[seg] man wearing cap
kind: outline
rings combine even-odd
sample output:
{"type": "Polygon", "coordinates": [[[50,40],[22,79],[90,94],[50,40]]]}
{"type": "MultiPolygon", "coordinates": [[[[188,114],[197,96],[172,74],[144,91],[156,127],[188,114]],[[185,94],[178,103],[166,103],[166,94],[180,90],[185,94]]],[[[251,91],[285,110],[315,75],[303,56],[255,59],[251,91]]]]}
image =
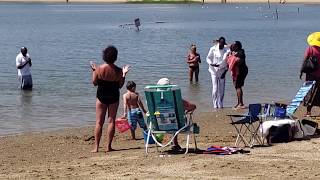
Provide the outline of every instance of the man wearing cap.
{"type": "Polygon", "coordinates": [[[219,39],[214,41],[215,45],[211,47],[207,56],[206,60],[209,65],[209,67],[208,71],[210,72],[212,80],[212,96],[213,108],[223,108],[223,102],[225,87],[225,75],[228,69],[227,66],[226,59],[227,55],[230,51],[226,44],[225,39],[224,37],[220,37],[219,39]]]}
{"type": "Polygon", "coordinates": [[[26,47],[22,47],[19,54],[17,55],[16,60],[16,65],[18,72],[18,79],[20,83],[20,88],[23,90],[32,90],[33,82],[32,84],[31,68],[32,64],[31,59],[28,53],[27,53],[28,51],[26,47]]]}
{"type": "MultiPolygon", "coordinates": [[[[318,67],[318,69],[313,72],[309,73],[306,73],[306,81],[316,81],[315,87],[314,87],[309,95],[304,99],[304,103],[307,107],[307,111],[305,115],[305,116],[309,116],[311,115],[311,111],[313,106],[319,106],[320,108],[320,68],[318,67]]],[[[305,51],[304,57],[303,61],[306,61],[309,57],[313,56],[317,58],[318,65],[319,67],[320,65],[320,32],[315,32],[310,34],[307,38],[307,42],[309,45],[305,51]]],[[[302,77],[302,71],[300,71],[300,80],[302,77]]]]}

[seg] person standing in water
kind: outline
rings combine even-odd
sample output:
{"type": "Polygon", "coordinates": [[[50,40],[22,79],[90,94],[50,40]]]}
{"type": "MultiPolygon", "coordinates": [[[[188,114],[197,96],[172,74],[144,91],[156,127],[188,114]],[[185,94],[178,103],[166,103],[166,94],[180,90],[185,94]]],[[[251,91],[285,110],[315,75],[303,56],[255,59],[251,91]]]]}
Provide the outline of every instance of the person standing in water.
{"type": "Polygon", "coordinates": [[[20,83],[20,88],[23,90],[32,90],[33,84],[32,80],[31,71],[32,62],[30,57],[28,53],[28,51],[26,47],[22,47],[20,50],[20,52],[16,57],[16,66],[18,73],[18,79],[20,83]]]}
{"type": "Polygon", "coordinates": [[[214,41],[215,45],[211,47],[207,56],[206,60],[209,66],[208,72],[209,71],[210,72],[212,80],[212,98],[213,108],[223,108],[223,103],[225,87],[225,75],[228,69],[227,66],[226,59],[227,55],[230,50],[229,49],[226,45],[225,39],[224,37],[220,37],[219,39],[214,41]]]}
{"type": "Polygon", "coordinates": [[[196,52],[196,45],[194,44],[192,44],[190,48],[190,51],[188,55],[187,56],[187,62],[189,66],[189,79],[191,83],[193,80],[193,74],[195,74],[195,78],[196,82],[198,82],[199,70],[199,63],[201,63],[200,55],[196,52]]]}

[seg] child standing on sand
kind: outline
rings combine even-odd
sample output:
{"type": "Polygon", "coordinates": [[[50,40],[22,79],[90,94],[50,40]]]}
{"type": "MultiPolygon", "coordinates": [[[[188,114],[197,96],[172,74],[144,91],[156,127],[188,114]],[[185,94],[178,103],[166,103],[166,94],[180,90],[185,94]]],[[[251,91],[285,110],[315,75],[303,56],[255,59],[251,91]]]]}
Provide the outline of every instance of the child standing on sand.
{"type": "Polygon", "coordinates": [[[128,117],[128,121],[131,127],[131,131],[132,139],[135,140],[135,131],[137,127],[137,123],[139,124],[140,128],[144,129],[142,130],[147,130],[147,127],[144,120],[142,112],[143,110],[143,113],[147,113],[147,112],[144,107],[143,104],[140,99],[139,95],[136,91],[136,84],[132,81],[128,81],[126,86],[127,90],[127,94],[126,92],[123,96],[124,113],[124,117],[128,117]]]}

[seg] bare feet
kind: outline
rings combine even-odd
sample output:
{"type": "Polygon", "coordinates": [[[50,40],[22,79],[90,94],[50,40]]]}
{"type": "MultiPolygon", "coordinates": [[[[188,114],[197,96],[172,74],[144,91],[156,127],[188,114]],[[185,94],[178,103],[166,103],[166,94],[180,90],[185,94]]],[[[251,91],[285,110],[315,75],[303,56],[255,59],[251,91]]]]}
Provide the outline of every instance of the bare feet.
{"type": "Polygon", "coordinates": [[[238,105],[232,109],[234,109],[235,110],[243,109],[247,108],[243,105],[238,105]]]}
{"type": "Polygon", "coordinates": [[[98,149],[94,149],[90,152],[95,153],[99,152],[98,151],[98,149]]]}

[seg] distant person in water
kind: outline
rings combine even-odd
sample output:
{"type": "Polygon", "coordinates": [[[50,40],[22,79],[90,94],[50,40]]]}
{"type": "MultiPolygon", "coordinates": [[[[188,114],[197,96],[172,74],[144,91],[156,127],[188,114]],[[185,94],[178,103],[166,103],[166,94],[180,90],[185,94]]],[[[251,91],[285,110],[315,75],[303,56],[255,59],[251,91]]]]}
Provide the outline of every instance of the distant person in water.
{"type": "Polygon", "coordinates": [[[190,48],[190,50],[187,56],[187,62],[189,66],[189,79],[192,83],[193,79],[193,75],[195,75],[195,81],[198,82],[199,70],[199,65],[201,62],[200,56],[197,52],[196,45],[194,44],[192,44],[190,48]]]}
{"type": "Polygon", "coordinates": [[[22,47],[20,50],[20,52],[16,57],[16,67],[18,71],[18,79],[20,83],[20,88],[23,90],[32,90],[33,84],[32,80],[31,71],[32,62],[30,57],[28,53],[28,51],[26,47],[22,47]]]}
{"type": "Polygon", "coordinates": [[[140,20],[141,19],[137,18],[134,20],[135,26],[137,29],[137,31],[140,31],[139,26],[141,26],[140,20]]]}
{"type": "Polygon", "coordinates": [[[115,46],[108,46],[103,52],[103,59],[105,63],[98,66],[91,62],[91,67],[93,71],[92,78],[93,86],[97,86],[96,101],[96,114],[95,137],[95,141],[94,148],[91,152],[98,152],[99,145],[102,133],[103,123],[104,125],[106,113],[108,113],[108,117],[107,119],[108,123],[107,132],[107,143],[106,152],[113,151],[111,145],[114,137],[115,131],[115,120],[118,108],[120,95],[120,89],[124,84],[126,75],[130,69],[130,66],[126,65],[122,69],[114,64],[117,59],[118,51],[115,46]]]}
{"type": "Polygon", "coordinates": [[[236,109],[241,109],[245,108],[243,101],[243,92],[242,88],[244,85],[245,79],[248,73],[248,68],[245,61],[246,57],[245,52],[240,41],[236,41],[231,45],[230,50],[232,51],[228,54],[227,59],[228,66],[230,71],[234,86],[236,90],[237,98],[237,104],[233,107],[236,109]]]}
{"type": "Polygon", "coordinates": [[[126,86],[127,90],[127,91],[123,96],[123,102],[124,114],[123,116],[128,119],[128,121],[131,127],[131,135],[133,140],[136,140],[135,133],[136,128],[138,123],[141,129],[142,128],[144,131],[147,130],[147,127],[144,120],[143,113],[146,114],[147,112],[141,100],[139,95],[136,91],[136,84],[132,81],[128,81],[126,86]]]}

